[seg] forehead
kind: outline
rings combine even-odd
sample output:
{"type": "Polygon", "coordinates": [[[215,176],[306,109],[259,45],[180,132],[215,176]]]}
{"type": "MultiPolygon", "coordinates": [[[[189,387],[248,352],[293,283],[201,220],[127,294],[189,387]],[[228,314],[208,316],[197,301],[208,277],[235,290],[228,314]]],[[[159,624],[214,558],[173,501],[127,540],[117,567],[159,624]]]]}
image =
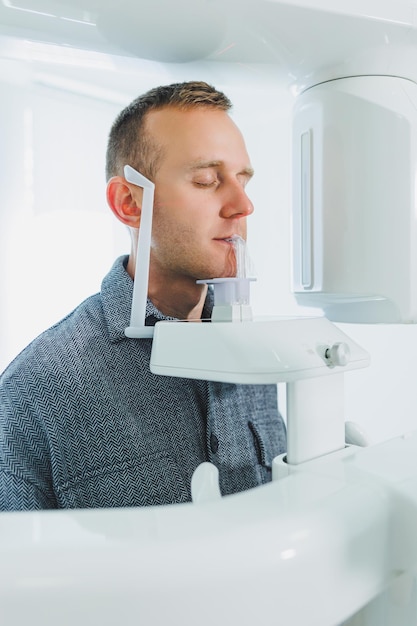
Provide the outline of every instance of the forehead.
{"type": "Polygon", "coordinates": [[[187,164],[207,161],[227,163],[240,168],[250,166],[249,159],[243,137],[239,129],[226,111],[208,107],[199,107],[184,109],[180,109],[173,107],[166,107],[159,110],[149,112],[146,119],[146,130],[162,149],[162,161],[187,164]]]}

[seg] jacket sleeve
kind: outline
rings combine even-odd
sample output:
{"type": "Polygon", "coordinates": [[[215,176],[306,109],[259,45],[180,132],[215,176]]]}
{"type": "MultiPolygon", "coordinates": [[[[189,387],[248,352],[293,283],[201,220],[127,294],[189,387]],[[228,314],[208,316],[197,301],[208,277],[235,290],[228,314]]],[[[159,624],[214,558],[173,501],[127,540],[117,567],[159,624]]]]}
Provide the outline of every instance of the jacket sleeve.
{"type": "Polygon", "coordinates": [[[4,374],[0,381],[0,511],[30,510],[56,508],[56,502],[52,485],[48,439],[42,423],[42,416],[32,398],[37,394],[32,392],[30,381],[21,376],[4,374]]]}

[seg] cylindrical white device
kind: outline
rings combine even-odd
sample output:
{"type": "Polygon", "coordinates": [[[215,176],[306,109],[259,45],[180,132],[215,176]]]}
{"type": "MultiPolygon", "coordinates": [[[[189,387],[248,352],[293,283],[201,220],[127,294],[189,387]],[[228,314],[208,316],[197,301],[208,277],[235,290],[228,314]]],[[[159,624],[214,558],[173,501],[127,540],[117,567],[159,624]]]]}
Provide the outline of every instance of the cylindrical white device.
{"type": "Polygon", "coordinates": [[[330,320],[342,322],[417,322],[417,84],[409,80],[390,76],[360,76],[329,81],[312,87],[300,95],[295,106],[293,132],[293,290],[298,303],[304,306],[321,308],[330,320]]]}

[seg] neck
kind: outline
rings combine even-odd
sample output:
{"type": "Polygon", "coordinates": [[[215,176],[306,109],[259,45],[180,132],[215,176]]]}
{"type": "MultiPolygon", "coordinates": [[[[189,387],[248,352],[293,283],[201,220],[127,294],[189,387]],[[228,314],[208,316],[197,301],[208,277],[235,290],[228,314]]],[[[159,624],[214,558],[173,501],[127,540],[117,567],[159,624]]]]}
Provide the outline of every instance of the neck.
{"type": "Polygon", "coordinates": [[[167,316],[174,317],[181,320],[197,320],[201,319],[207,292],[207,285],[196,285],[194,280],[194,285],[187,285],[185,281],[175,281],[165,282],[160,286],[154,282],[149,285],[148,296],[161,313],[167,316]]]}
{"type": "MultiPolygon", "coordinates": [[[[170,275],[161,275],[155,270],[151,263],[149,273],[148,292],[148,296],[152,302],[163,315],[176,318],[182,320],[192,320],[201,319],[207,292],[207,285],[197,285],[195,279],[186,276],[170,275]]],[[[134,251],[130,254],[126,270],[131,278],[135,278],[136,257],[134,251]]]]}

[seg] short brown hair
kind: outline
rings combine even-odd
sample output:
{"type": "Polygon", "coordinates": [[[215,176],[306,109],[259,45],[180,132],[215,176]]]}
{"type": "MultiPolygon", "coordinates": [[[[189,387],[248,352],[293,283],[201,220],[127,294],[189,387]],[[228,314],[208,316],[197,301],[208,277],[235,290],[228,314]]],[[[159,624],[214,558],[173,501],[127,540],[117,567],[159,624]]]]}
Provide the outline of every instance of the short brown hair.
{"type": "Polygon", "coordinates": [[[107,148],[106,159],[106,179],[109,180],[112,176],[123,175],[123,168],[126,163],[130,165],[152,180],[155,174],[161,155],[161,149],[147,132],[144,127],[144,118],[149,111],[171,106],[183,109],[198,107],[207,107],[228,111],[232,105],[230,101],[224,94],[205,82],[197,81],[191,81],[155,87],[137,98],[122,110],[114,122],[110,131],[107,148]]]}

